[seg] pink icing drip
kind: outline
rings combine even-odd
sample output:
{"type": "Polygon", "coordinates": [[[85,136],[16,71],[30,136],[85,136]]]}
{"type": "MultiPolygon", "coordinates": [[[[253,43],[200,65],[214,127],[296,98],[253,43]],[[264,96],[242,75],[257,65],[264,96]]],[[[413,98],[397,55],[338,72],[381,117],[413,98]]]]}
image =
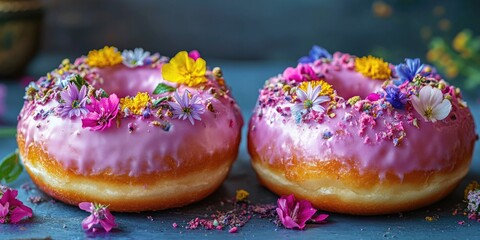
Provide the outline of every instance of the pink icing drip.
{"type": "MultiPolygon", "coordinates": [[[[24,105],[18,125],[18,130],[25,138],[25,143],[27,147],[31,144],[38,143],[66,169],[77,169],[78,174],[95,173],[110,170],[112,174],[121,175],[138,176],[145,173],[165,172],[171,170],[164,157],[172,157],[178,167],[182,165],[182,159],[178,158],[180,147],[186,144],[199,147],[209,154],[234,148],[243,123],[239,108],[230,96],[216,99],[204,90],[200,95],[202,101],[210,100],[216,112],[206,111],[201,117],[203,121],[196,121],[195,126],[191,125],[189,121],[174,119],[170,121],[171,125],[170,131],[165,131],[160,127],[153,126],[151,121],[160,119],[154,118],[147,119],[133,118],[122,119],[120,127],[112,127],[102,132],[97,132],[82,128],[80,118],[74,119],[63,119],[52,114],[45,119],[40,121],[34,119],[35,112],[41,109],[50,110],[59,104],[55,101],[50,101],[45,106],[30,104],[24,105]],[[134,131],[130,133],[127,126],[135,126],[134,131]],[[142,170],[143,166],[148,166],[146,170],[142,170]]],[[[121,96],[134,95],[139,91],[151,92],[159,82],[163,82],[160,71],[156,69],[144,68],[130,69],[123,66],[119,66],[111,68],[100,69],[99,73],[105,80],[101,86],[109,93],[114,92],[121,96]]],[[[183,92],[186,88],[192,93],[198,92],[196,89],[181,86],[178,91],[183,92]]]]}

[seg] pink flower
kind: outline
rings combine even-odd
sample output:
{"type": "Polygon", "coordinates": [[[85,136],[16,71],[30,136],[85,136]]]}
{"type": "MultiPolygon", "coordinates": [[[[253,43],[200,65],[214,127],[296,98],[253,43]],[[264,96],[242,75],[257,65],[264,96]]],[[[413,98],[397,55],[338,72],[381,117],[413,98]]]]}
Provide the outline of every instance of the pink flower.
{"type": "Polygon", "coordinates": [[[370,93],[366,98],[367,100],[372,101],[376,101],[380,99],[380,95],[376,93],[370,93]]]}
{"type": "Polygon", "coordinates": [[[283,71],[283,77],[288,80],[292,80],[296,82],[300,82],[318,79],[317,75],[316,74],[310,65],[306,64],[298,64],[296,68],[289,67],[283,71]]]}
{"type": "Polygon", "coordinates": [[[0,190],[0,196],[1,194],[0,203],[0,223],[17,223],[21,221],[25,217],[32,217],[33,214],[32,209],[26,206],[22,202],[17,199],[18,191],[7,188],[4,191],[0,190]]]}
{"type": "Polygon", "coordinates": [[[82,120],[82,127],[85,128],[89,127],[91,131],[102,131],[105,129],[110,127],[112,122],[116,117],[118,113],[119,109],[119,100],[116,94],[112,94],[107,98],[103,98],[98,101],[93,97],[91,97],[91,103],[86,106],[89,111],[86,116],[82,120]]]}
{"type": "Polygon", "coordinates": [[[292,194],[288,196],[283,196],[277,200],[278,206],[276,210],[281,221],[284,226],[288,229],[298,228],[302,230],[306,227],[305,223],[309,220],[316,222],[321,222],[325,221],[328,216],[327,214],[321,214],[314,218],[313,217],[317,211],[311,204],[309,201],[305,200],[296,201],[294,195],[292,194]]]}
{"type": "Polygon", "coordinates": [[[82,222],[82,227],[84,230],[88,230],[92,229],[94,232],[101,228],[108,232],[114,227],[117,227],[117,224],[115,222],[115,218],[108,209],[108,207],[103,205],[89,202],[83,202],[79,204],[79,208],[86,211],[92,214],[86,218],[82,222]]]}
{"type": "Polygon", "coordinates": [[[189,57],[196,61],[199,57],[200,59],[200,54],[197,50],[193,50],[189,52],[188,55],[189,57]]]}

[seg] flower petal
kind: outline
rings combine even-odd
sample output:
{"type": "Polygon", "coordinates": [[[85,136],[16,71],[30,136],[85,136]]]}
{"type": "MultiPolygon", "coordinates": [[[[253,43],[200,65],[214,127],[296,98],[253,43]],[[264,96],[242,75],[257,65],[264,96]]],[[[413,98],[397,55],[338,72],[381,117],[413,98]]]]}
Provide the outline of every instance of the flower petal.
{"type": "Polygon", "coordinates": [[[313,215],[317,212],[317,210],[313,208],[310,202],[305,200],[302,200],[298,202],[299,204],[299,209],[297,217],[297,223],[302,226],[303,224],[304,226],[306,222],[311,219],[313,215]]]}
{"type": "Polygon", "coordinates": [[[437,120],[442,120],[446,118],[449,114],[451,111],[452,107],[451,103],[448,99],[444,99],[442,102],[433,108],[433,113],[432,111],[433,117],[437,120]]]}
{"type": "Polygon", "coordinates": [[[307,93],[302,90],[303,89],[297,88],[296,92],[297,98],[301,100],[302,102],[308,99],[307,93]]]}
{"type": "Polygon", "coordinates": [[[314,218],[310,219],[316,223],[324,222],[329,216],[328,214],[320,214],[314,218]]]}
{"type": "Polygon", "coordinates": [[[93,208],[93,204],[90,202],[80,202],[82,203],[78,203],[80,204],[78,205],[80,209],[81,209],[88,212],[92,212],[93,208]]]}

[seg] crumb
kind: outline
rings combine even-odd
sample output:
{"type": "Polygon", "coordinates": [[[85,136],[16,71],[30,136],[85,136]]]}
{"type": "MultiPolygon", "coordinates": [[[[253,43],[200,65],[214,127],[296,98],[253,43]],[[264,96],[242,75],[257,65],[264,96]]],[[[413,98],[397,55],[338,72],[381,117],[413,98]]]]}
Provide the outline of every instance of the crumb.
{"type": "Polygon", "coordinates": [[[178,225],[175,221],[172,225],[173,228],[177,228],[178,226],[178,225]]]}
{"type": "Polygon", "coordinates": [[[155,221],[154,220],[152,216],[147,216],[147,219],[151,221],[155,221]]]}

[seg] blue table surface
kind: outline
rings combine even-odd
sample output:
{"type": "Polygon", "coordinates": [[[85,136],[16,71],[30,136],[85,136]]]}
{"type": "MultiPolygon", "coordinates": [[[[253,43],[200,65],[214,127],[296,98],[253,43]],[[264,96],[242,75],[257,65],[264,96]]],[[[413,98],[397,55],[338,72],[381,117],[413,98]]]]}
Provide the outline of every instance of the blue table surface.
{"type": "MultiPolygon", "coordinates": [[[[25,171],[19,179],[8,185],[19,190],[19,199],[34,210],[34,218],[17,224],[0,224],[0,239],[29,238],[80,239],[93,237],[130,239],[175,238],[288,238],[343,239],[421,239],[425,238],[440,239],[480,239],[480,222],[472,221],[462,214],[452,215],[453,210],[464,207],[463,192],[466,185],[473,180],[480,180],[480,156],[478,142],[476,144],[471,170],[455,191],[444,199],[430,206],[414,211],[382,216],[354,216],[331,213],[327,224],[311,224],[303,231],[285,229],[277,226],[268,219],[253,218],[236,233],[229,233],[228,229],[224,231],[199,229],[191,230],[183,228],[189,220],[214,213],[216,209],[224,209],[219,202],[234,197],[237,189],[244,189],[250,192],[250,200],[255,203],[275,203],[278,197],[260,185],[249,163],[250,159],[246,149],[246,127],[244,127],[239,156],[225,182],[214,194],[199,202],[183,208],[153,212],[131,213],[114,213],[119,227],[110,233],[93,235],[82,230],[80,223],[89,214],[76,207],[53,201],[48,201],[36,204],[27,201],[28,197],[41,196],[46,199],[51,199],[38,190],[26,191],[21,188],[22,184],[29,183],[34,186],[25,171]],[[181,227],[173,228],[172,223],[176,223],[181,227]],[[433,217],[433,221],[427,221],[425,217],[433,217]],[[458,223],[465,220],[464,224],[458,223]]],[[[233,88],[233,93],[242,109],[244,119],[247,121],[255,104],[259,89],[267,78],[282,72],[286,66],[296,64],[292,62],[243,62],[214,60],[207,63],[211,66],[221,66],[228,83],[233,88]]],[[[16,82],[3,82],[9,87],[6,101],[8,110],[2,120],[5,124],[15,125],[17,115],[22,105],[23,88],[16,82]]],[[[61,56],[38,56],[29,68],[29,72],[38,75],[55,67],[61,60],[61,56]]],[[[0,138],[0,157],[16,150],[16,142],[13,136],[9,138],[0,138]]],[[[480,117],[480,106],[476,100],[470,100],[469,104],[478,125],[480,117]]]]}

